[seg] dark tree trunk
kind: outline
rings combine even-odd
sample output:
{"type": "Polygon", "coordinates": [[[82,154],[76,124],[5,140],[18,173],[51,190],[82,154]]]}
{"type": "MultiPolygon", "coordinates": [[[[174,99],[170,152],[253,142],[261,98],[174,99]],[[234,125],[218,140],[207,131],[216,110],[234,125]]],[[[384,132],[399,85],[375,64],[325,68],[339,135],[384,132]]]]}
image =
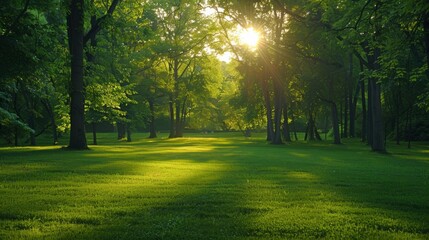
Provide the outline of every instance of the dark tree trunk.
{"type": "Polygon", "coordinates": [[[406,122],[407,128],[407,141],[408,143],[407,146],[409,150],[411,147],[411,143],[412,137],[411,133],[412,119],[412,106],[411,106],[408,111],[407,114],[407,118],[406,122]]]}
{"type": "Polygon", "coordinates": [[[283,96],[282,87],[280,83],[279,84],[279,79],[276,79],[274,84],[275,89],[274,90],[274,137],[272,141],[272,144],[282,144],[281,122],[283,106],[283,96]]]}
{"type": "Polygon", "coordinates": [[[370,146],[372,146],[373,142],[373,124],[372,115],[373,101],[371,83],[370,85],[371,80],[369,78],[368,82],[367,91],[368,95],[367,100],[367,123],[367,141],[370,146]]]}
{"type": "Polygon", "coordinates": [[[298,141],[298,139],[296,127],[295,119],[292,108],[291,110],[291,116],[292,124],[294,135],[295,142],[296,141],[298,141]]]}
{"type": "Polygon", "coordinates": [[[315,135],[315,129],[314,125],[315,125],[312,113],[310,111],[309,115],[309,119],[307,125],[306,137],[305,140],[314,141],[316,140],[315,135]]]}
{"type": "MultiPolygon", "coordinates": [[[[365,81],[363,77],[361,77],[360,80],[361,98],[362,109],[362,113],[361,140],[362,142],[366,142],[367,140],[367,110],[366,106],[365,87],[365,81]]],[[[364,69],[362,61],[360,61],[360,69],[362,73],[364,69]]]]}
{"type": "Polygon", "coordinates": [[[349,90],[350,86],[348,76],[346,78],[345,90],[344,95],[345,95],[344,100],[344,120],[343,129],[344,127],[343,134],[343,138],[348,138],[348,127],[349,121],[348,123],[349,111],[349,90]]]}
{"type": "Polygon", "coordinates": [[[169,106],[170,122],[170,129],[169,138],[174,138],[175,136],[175,130],[174,113],[174,107],[173,98],[174,97],[170,96],[169,106]]]}
{"type": "Polygon", "coordinates": [[[292,141],[290,135],[290,130],[288,120],[288,108],[286,102],[284,102],[283,109],[283,121],[284,119],[283,125],[283,129],[282,127],[283,133],[283,138],[286,142],[290,142],[292,141]]]}
{"type": "Polygon", "coordinates": [[[395,133],[395,137],[396,143],[398,146],[400,143],[401,132],[400,129],[400,125],[401,117],[400,119],[401,113],[400,111],[401,107],[401,103],[403,102],[401,98],[401,86],[397,86],[399,87],[393,87],[396,88],[396,91],[393,91],[393,97],[392,95],[395,111],[393,118],[394,119],[393,124],[393,128],[395,133]]]}
{"type": "Polygon", "coordinates": [[[322,139],[316,125],[314,125],[314,131],[316,140],[321,141],[322,141],[322,139]]]}
{"type": "Polygon", "coordinates": [[[341,144],[341,141],[339,128],[338,113],[337,106],[335,102],[331,102],[332,123],[333,130],[334,144],[341,144]]]}
{"type": "Polygon", "coordinates": [[[176,106],[175,118],[176,116],[175,123],[175,133],[174,137],[183,137],[183,133],[182,128],[183,130],[181,119],[181,115],[180,117],[181,111],[179,110],[181,110],[180,106],[181,106],[179,101],[176,101],[176,106]]]}
{"type": "Polygon", "coordinates": [[[85,133],[84,103],[85,101],[84,94],[83,63],[83,48],[84,26],[84,0],[71,0],[70,5],[70,12],[67,19],[69,46],[71,58],[71,74],[70,95],[71,101],[70,112],[71,126],[70,139],[68,148],[77,150],[88,149],[85,133]]]}
{"type": "Polygon", "coordinates": [[[96,124],[94,121],[92,124],[93,141],[93,145],[97,145],[97,133],[96,124]]]}
{"type": "Polygon", "coordinates": [[[267,135],[266,140],[268,141],[272,141],[274,137],[273,119],[272,116],[272,109],[271,100],[268,88],[268,83],[265,79],[262,84],[262,88],[265,105],[266,112],[267,126],[267,135]]]}
{"type": "Polygon", "coordinates": [[[424,17],[423,21],[424,31],[424,40],[426,48],[426,54],[427,68],[426,72],[428,80],[429,78],[429,12],[427,12],[424,17]]]}
{"type": "Polygon", "coordinates": [[[153,99],[149,99],[149,107],[151,116],[150,117],[149,129],[150,133],[149,138],[156,138],[157,136],[155,124],[155,114],[154,105],[154,101],[153,99]]]}
{"type": "Polygon", "coordinates": [[[176,59],[174,59],[173,64],[173,68],[174,88],[174,99],[170,99],[172,100],[172,106],[173,110],[175,107],[175,116],[173,112],[172,115],[171,120],[173,121],[174,129],[173,134],[170,134],[172,138],[178,137],[182,137],[180,122],[180,105],[181,107],[179,96],[180,96],[179,89],[179,61],[176,59]]]}
{"type": "Polygon", "coordinates": [[[343,137],[344,137],[344,128],[343,119],[344,121],[343,116],[343,106],[341,102],[340,105],[339,109],[340,109],[339,113],[339,117],[340,131],[340,136],[343,137]]]}
{"type": "Polygon", "coordinates": [[[123,122],[119,122],[118,120],[117,125],[117,130],[118,132],[117,139],[120,140],[124,138],[125,138],[125,124],[123,122]]]}
{"type": "MultiPolygon", "coordinates": [[[[381,152],[385,152],[385,145],[384,126],[382,117],[381,96],[381,87],[380,83],[377,83],[377,79],[371,78],[369,80],[369,85],[371,90],[371,94],[369,97],[371,100],[371,106],[370,104],[372,123],[372,142],[371,146],[373,151],[381,152]]],[[[374,52],[373,58],[371,59],[374,71],[375,70],[379,69],[379,64],[377,60],[380,53],[380,49],[376,48],[374,52]]]]}
{"type": "Polygon", "coordinates": [[[350,137],[352,138],[356,137],[356,129],[355,125],[356,119],[356,114],[357,104],[359,96],[359,94],[361,90],[361,81],[358,81],[358,83],[356,87],[352,102],[351,101],[350,116],[350,127],[349,129],[350,133],[350,137]]]}
{"type": "Polygon", "coordinates": [[[353,90],[352,86],[354,86],[353,71],[354,71],[353,64],[353,55],[354,54],[350,53],[349,58],[349,74],[348,79],[349,77],[349,90],[348,94],[349,106],[349,133],[348,137],[354,138],[355,136],[355,121],[356,105],[359,92],[359,82],[358,80],[357,85],[355,90],[355,94],[353,96],[353,90]]]}

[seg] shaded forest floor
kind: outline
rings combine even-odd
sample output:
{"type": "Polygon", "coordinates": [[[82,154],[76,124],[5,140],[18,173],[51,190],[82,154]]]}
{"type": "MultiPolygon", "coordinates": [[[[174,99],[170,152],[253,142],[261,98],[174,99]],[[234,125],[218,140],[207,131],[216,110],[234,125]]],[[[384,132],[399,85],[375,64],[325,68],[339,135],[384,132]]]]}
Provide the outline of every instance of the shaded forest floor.
{"type": "Polygon", "coordinates": [[[261,137],[244,138],[238,135],[195,134],[191,137],[176,139],[147,139],[142,135],[133,136],[136,141],[129,143],[116,141],[113,134],[101,134],[98,146],[92,146],[90,151],[67,151],[55,146],[0,148],[0,239],[262,239],[317,239],[321,238],[354,239],[429,239],[429,145],[414,145],[410,150],[403,146],[388,145],[389,154],[378,154],[370,151],[368,147],[354,140],[348,140],[344,145],[336,146],[324,142],[312,143],[296,142],[281,146],[268,145],[261,137]]]}

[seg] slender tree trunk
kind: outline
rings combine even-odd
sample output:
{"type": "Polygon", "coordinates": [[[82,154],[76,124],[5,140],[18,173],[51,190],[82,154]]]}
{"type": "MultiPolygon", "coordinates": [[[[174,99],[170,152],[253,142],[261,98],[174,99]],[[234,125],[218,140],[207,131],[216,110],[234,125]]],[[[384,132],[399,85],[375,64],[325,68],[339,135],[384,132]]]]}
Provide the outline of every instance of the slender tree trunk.
{"type": "Polygon", "coordinates": [[[118,136],[117,139],[120,140],[124,138],[125,138],[125,124],[123,122],[119,122],[118,120],[117,125],[118,136]]]}
{"type": "Polygon", "coordinates": [[[174,107],[173,98],[170,94],[169,108],[170,118],[170,131],[169,138],[174,138],[175,136],[175,130],[174,113],[174,107]]]}
{"type": "Polygon", "coordinates": [[[341,101],[340,105],[339,109],[340,109],[339,113],[339,117],[340,121],[339,119],[340,123],[339,121],[340,127],[340,132],[341,130],[340,135],[342,137],[344,137],[344,128],[343,119],[344,121],[343,114],[343,105],[341,101]]]}
{"type": "Polygon", "coordinates": [[[356,105],[359,92],[359,87],[360,83],[358,80],[357,85],[355,90],[355,94],[353,96],[353,90],[352,86],[354,85],[353,82],[353,73],[354,69],[353,62],[353,55],[351,52],[349,55],[349,77],[348,75],[349,81],[349,90],[348,94],[349,102],[349,125],[350,123],[349,130],[349,137],[354,138],[355,136],[355,125],[356,105]]]}
{"type": "Polygon", "coordinates": [[[341,144],[341,141],[339,128],[338,113],[337,106],[335,102],[331,102],[332,123],[333,130],[334,144],[341,144]]]}
{"type": "Polygon", "coordinates": [[[172,137],[181,137],[183,136],[182,131],[181,132],[182,127],[180,123],[180,115],[181,111],[180,110],[181,102],[179,98],[180,94],[179,83],[179,61],[176,59],[174,59],[173,66],[174,89],[174,98],[173,102],[175,107],[175,120],[172,121],[175,121],[174,136],[172,137]]]}
{"type": "Polygon", "coordinates": [[[307,132],[308,132],[306,140],[313,141],[315,141],[316,140],[315,135],[314,122],[313,115],[310,111],[309,115],[309,119],[307,128],[307,132]]]}
{"type": "Polygon", "coordinates": [[[294,115],[292,109],[291,110],[291,116],[292,124],[294,135],[295,142],[296,141],[298,141],[298,138],[297,133],[295,120],[294,115]]]}
{"type": "Polygon", "coordinates": [[[97,145],[97,133],[96,124],[94,121],[92,124],[93,141],[93,145],[97,145]]]}
{"type": "Polygon", "coordinates": [[[280,83],[279,84],[280,79],[276,79],[274,84],[275,87],[274,92],[274,137],[272,141],[272,144],[282,144],[281,131],[281,122],[283,106],[283,96],[282,89],[283,89],[280,83]]]}
{"type": "MultiPolygon", "coordinates": [[[[360,80],[361,96],[362,112],[361,139],[362,142],[366,142],[367,140],[367,110],[366,106],[365,87],[365,81],[363,77],[361,77],[360,80]]],[[[363,64],[361,60],[360,65],[361,72],[363,72],[363,64]]]]}
{"type": "Polygon", "coordinates": [[[268,83],[265,79],[264,82],[262,84],[262,88],[265,105],[266,112],[267,128],[267,136],[266,140],[271,142],[273,140],[274,136],[273,120],[272,113],[272,109],[271,100],[268,88],[268,83]]]}
{"type": "Polygon", "coordinates": [[[284,119],[283,126],[283,137],[286,142],[290,142],[292,141],[290,135],[290,130],[288,120],[288,108],[286,102],[284,102],[283,109],[283,121],[284,119]]]}
{"type": "Polygon", "coordinates": [[[349,106],[349,90],[350,86],[348,76],[346,78],[345,89],[344,96],[345,94],[344,101],[344,123],[343,127],[344,131],[343,132],[343,136],[344,138],[348,138],[348,128],[349,106]]]}
{"type": "Polygon", "coordinates": [[[180,102],[176,101],[175,118],[176,116],[175,123],[175,136],[173,137],[183,137],[182,126],[181,122],[181,118],[180,114],[181,114],[180,102]]]}
{"type": "Polygon", "coordinates": [[[155,114],[154,105],[154,101],[153,99],[149,99],[149,107],[151,116],[150,117],[150,122],[149,129],[150,133],[149,138],[156,138],[157,136],[155,124],[155,114]]]}
{"type": "Polygon", "coordinates": [[[408,111],[407,116],[407,139],[408,143],[407,146],[409,150],[411,147],[411,141],[412,137],[411,133],[412,119],[412,106],[411,106],[408,111]]]}
{"type": "Polygon", "coordinates": [[[71,57],[71,74],[70,95],[71,101],[70,112],[71,128],[69,145],[69,149],[75,149],[77,150],[88,149],[85,133],[84,102],[85,102],[84,93],[83,64],[83,48],[84,26],[84,0],[71,0],[70,5],[70,12],[67,18],[68,33],[69,45],[71,57]]]}
{"type": "Polygon", "coordinates": [[[372,117],[373,100],[371,84],[370,82],[373,80],[369,79],[367,89],[368,87],[367,93],[368,91],[367,104],[368,102],[367,107],[367,137],[368,143],[371,147],[373,143],[373,115],[372,117]]]}
{"type": "Polygon", "coordinates": [[[354,138],[355,136],[356,138],[356,114],[357,104],[359,96],[359,94],[361,90],[361,81],[358,81],[351,105],[350,112],[350,127],[349,129],[350,133],[350,137],[354,138]]]}
{"type": "Polygon", "coordinates": [[[426,73],[428,80],[429,78],[429,12],[427,12],[424,17],[423,19],[424,33],[424,40],[426,48],[426,54],[427,68],[426,73]]]}

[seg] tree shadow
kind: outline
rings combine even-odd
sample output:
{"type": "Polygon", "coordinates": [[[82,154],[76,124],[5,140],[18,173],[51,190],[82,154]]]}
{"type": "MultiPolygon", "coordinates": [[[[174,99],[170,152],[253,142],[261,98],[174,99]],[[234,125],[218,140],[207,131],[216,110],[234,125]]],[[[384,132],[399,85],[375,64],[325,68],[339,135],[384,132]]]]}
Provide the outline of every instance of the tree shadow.
{"type": "MultiPolygon", "coordinates": [[[[363,148],[356,147],[353,152],[346,147],[334,148],[327,146],[298,145],[279,147],[257,142],[232,144],[203,142],[193,143],[188,140],[175,142],[173,147],[162,140],[145,145],[126,145],[121,150],[105,149],[71,154],[56,161],[43,159],[53,153],[48,150],[35,156],[33,161],[49,165],[45,168],[35,170],[31,178],[18,172],[14,180],[47,181],[51,184],[67,179],[66,188],[60,184],[52,190],[64,194],[64,199],[48,201],[50,196],[43,200],[48,202],[50,206],[39,206],[29,212],[22,214],[1,210],[0,219],[18,223],[10,227],[20,231],[30,231],[31,227],[25,225],[27,219],[41,219],[42,237],[61,239],[240,239],[347,238],[425,238],[429,232],[429,191],[427,187],[429,169],[426,161],[410,159],[409,155],[382,155],[370,153],[372,159],[365,159],[369,153],[363,148]],[[86,161],[71,161],[81,158],[86,161]],[[73,201],[73,194],[79,194],[73,201]]],[[[13,160],[5,161],[12,164],[13,160]]]]}

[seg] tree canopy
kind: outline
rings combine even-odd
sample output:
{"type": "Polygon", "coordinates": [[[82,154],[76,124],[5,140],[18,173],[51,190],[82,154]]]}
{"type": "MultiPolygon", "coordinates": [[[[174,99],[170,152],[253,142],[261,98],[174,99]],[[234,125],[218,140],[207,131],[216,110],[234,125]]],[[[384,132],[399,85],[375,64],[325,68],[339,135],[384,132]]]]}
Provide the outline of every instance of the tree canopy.
{"type": "Polygon", "coordinates": [[[5,0],[0,10],[0,134],[4,144],[18,145],[27,144],[35,145],[37,136],[50,133],[54,144],[62,137],[69,136],[69,149],[87,149],[86,132],[92,128],[93,144],[97,143],[96,131],[114,128],[118,133],[118,138],[130,140],[132,131],[150,131],[150,137],[156,137],[159,130],[168,131],[171,138],[182,137],[186,131],[241,131],[248,136],[251,131],[265,131],[269,142],[279,144],[297,139],[297,132],[305,132],[305,140],[316,141],[330,135],[334,144],[341,144],[341,138],[359,137],[375,151],[384,152],[386,139],[393,139],[397,142],[429,139],[429,125],[427,121],[429,107],[429,2],[422,0],[393,1],[379,0],[304,0],[263,0],[209,1],[189,0],[119,1],[79,0],[59,1],[5,0]]]}

